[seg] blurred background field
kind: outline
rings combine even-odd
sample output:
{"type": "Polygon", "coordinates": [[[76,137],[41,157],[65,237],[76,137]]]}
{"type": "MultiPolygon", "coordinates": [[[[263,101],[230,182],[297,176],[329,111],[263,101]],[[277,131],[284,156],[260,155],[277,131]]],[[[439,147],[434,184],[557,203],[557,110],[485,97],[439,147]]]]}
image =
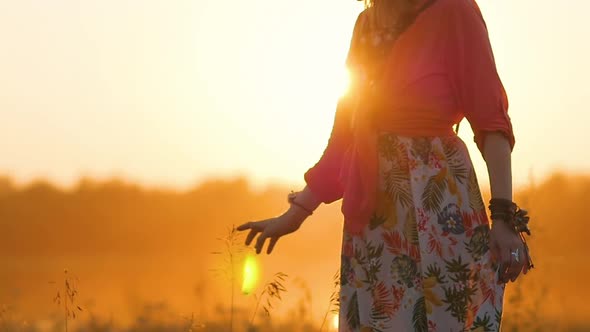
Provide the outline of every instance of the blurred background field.
{"type": "MultiPolygon", "coordinates": [[[[226,237],[232,225],[278,214],[286,207],[285,194],[288,188],[277,186],[253,190],[246,179],[211,180],[188,191],[153,190],[120,180],[98,182],[86,179],[70,190],[61,190],[46,182],[38,181],[25,186],[15,186],[9,178],[2,178],[0,185],[0,331],[63,331],[63,306],[57,306],[53,301],[56,291],[63,287],[64,269],[74,278],[78,293],[74,301],[84,309],[69,326],[79,331],[187,331],[192,330],[229,331],[231,296],[231,281],[219,271],[228,270],[222,256],[211,252],[225,252],[224,245],[218,238],[226,237]]],[[[590,246],[587,236],[587,210],[590,191],[590,176],[554,174],[546,179],[519,189],[515,198],[530,210],[534,235],[529,239],[537,268],[508,288],[505,319],[507,331],[559,331],[590,330],[587,322],[590,266],[587,261],[590,246]]],[[[275,300],[268,318],[260,307],[253,323],[262,331],[318,331],[329,306],[330,293],[334,290],[332,279],[338,268],[341,227],[338,204],[322,207],[298,232],[278,242],[275,254],[258,256],[261,273],[257,291],[278,271],[287,274],[282,301],[275,300]]],[[[234,331],[244,331],[254,311],[255,298],[241,293],[243,255],[236,255],[234,331]]],[[[329,312],[324,331],[333,330],[333,314],[329,312]]]]}
{"type": "MultiPolygon", "coordinates": [[[[248,1],[236,0],[124,0],[72,1],[0,0],[0,175],[0,332],[50,332],[65,331],[65,277],[77,294],[67,308],[78,316],[67,325],[71,331],[230,331],[243,331],[252,324],[260,331],[320,331],[335,331],[330,305],[334,273],[338,270],[341,232],[340,203],[322,207],[297,233],[280,240],[273,255],[257,257],[260,276],[255,293],[260,294],[264,284],[279,272],[287,274],[280,300],[273,298],[270,318],[264,314],[265,299],[257,309],[254,294],[241,294],[242,264],[247,251],[235,255],[234,299],[223,240],[231,226],[279,214],[287,207],[286,194],[303,186],[302,174],[318,160],[329,137],[337,98],[347,91],[349,79],[344,63],[353,25],[364,2],[351,0],[248,1]]],[[[517,143],[512,156],[516,201],[531,212],[533,233],[530,241],[537,269],[507,289],[505,331],[590,331],[588,209],[590,205],[590,155],[588,151],[590,44],[582,42],[590,33],[588,0],[553,1],[549,0],[478,0],[489,30],[498,70],[507,90],[517,143]]],[[[466,142],[482,186],[487,186],[487,170],[465,122],[458,134],[466,142]]]]}

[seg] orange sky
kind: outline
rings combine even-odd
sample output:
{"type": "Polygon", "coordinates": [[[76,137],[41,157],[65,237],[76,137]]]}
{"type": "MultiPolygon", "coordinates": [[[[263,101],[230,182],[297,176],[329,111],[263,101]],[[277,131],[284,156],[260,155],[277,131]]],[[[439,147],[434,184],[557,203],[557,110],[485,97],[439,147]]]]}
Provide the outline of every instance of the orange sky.
{"type": "MultiPolygon", "coordinates": [[[[302,175],[320,156],[330,131],[336,98],[342,86],[343,62],[355,16],[363,5],[353,0],[294,1],[188,0],[166,1],[113,0],[91,1],[0,1],[0,115],[0,173],[12,175],[21,183],[44,176],[67,187],[84,175],[99,177],[124,176],[146,184],[187,187],[211,175],[250,175],[260,184],[274,180],[301,185],[302,175]]],[[[500,73],[508,90],[517,140],[514,156],[515,183],[527,183],[530,172],[539,178],[555,168],[590,171],[590,156],[584,140],[587,136],[590,64],[590,47],[586,42],[590,27],[586,24],[590,3],[586,0],[553,1],[545,0],[480,0],[480,4],[488,22],[500,73]]],[[[484,165],[474,145],[467,124],[463,124],[460,135],[468,142],[483,183],[487,182],[484,165]]]]}

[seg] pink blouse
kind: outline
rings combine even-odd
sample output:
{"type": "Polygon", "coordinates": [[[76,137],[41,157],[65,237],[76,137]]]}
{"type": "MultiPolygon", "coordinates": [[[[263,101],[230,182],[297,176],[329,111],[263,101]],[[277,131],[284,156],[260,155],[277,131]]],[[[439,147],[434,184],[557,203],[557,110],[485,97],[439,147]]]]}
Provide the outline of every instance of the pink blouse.
{"type": "MultiPolygon", "coordinates": [[[[514,137],[510,119],[507,113],[508,103],[505,91],[498,75],[486,26],[480,11],[474,0],[437,0],[418,16],[416,20],[396,41],[385,63],[384,80],[380,90],[369,100],[362,102],[356,107],[352,97],[344,97],[338,103],[333,128],[327,147],[317,164],[305,173],[305,180],[311,191],[324,203],[331,203],[343,197],[342,210],[347,231],[356,235],[368,224],[375,205],[378,175],[377,133],[381,130],[404,136],[439,136],[454,135],[452,127],[464,117],[468,120],[473,130],[478,148],[482,151],[486,132],[502,132],[514,147],[514,137]],[[375,126],[369,123],[368,116],[362,114],[368,109],[372,109],[375,126]]],[[[365,13],[359,14],[353,35],[348,63],[352,72],[355,68],[355,46],[359,37],[359,27],[365,13]]]]}

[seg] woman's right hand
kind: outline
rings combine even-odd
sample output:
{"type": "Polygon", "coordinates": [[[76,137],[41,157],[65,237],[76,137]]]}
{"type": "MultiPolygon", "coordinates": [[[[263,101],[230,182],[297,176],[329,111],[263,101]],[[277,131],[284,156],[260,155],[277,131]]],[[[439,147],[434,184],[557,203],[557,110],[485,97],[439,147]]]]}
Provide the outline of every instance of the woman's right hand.
{"type": "Polygon", "coordinates": [[[296,206],[291,206],[291,208],[281,215],[273,218],[252,222],[248,222],[237,227],[237,231],[251,230],[247,236],[245,243],[248,247],[256,235],[260,233],[255,245],[256,253],[259,254],[263,249],[265,241],[270,238],[270,241],[267,250],[267,254],[271,253],[280,237],[295,232],[307,217],[308,213],[296,206]]]}
{"type": "Polygon", "coordinates": [[[500,220],[494,220],[490,232],[490,247],[493,256],[496,262],[499,266],[499,282],[504,283],[510,281],[514,282],[522,272],[526,274],[528,271],[528,258],[526,254],[524,245],[520,237],[516,231],[504,221],[500,220]]]}

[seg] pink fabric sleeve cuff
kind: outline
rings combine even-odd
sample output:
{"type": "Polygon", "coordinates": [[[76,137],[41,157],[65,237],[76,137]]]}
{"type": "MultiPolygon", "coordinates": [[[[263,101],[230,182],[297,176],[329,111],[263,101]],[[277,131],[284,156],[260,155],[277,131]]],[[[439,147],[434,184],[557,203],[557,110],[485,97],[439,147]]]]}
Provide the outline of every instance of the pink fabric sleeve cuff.
{"type": "Polygon", "coordinates": [[[449,51],[447,55],[451,71],[452,82],[457,93],[459,106],[472,127],[478,148],[482,151],[486,133],[491,132],[500,132],[509,140],[510,146],[514,148],[515,140],[512,126],[508,111],[508,98],[498,73],[486,25],[482,15],[475,1],[471,0],[454,1],[449,13],[449,51]]]}
{"type": "Polygon", "coordinates": [[[351,143],[352,135],[350,129],[350,109],[346,105],[346,100],[341,99],[338,104],[334,122],[330,138],[322,156],[316,164],[305,173],[304,178],[308,187],[320,201],[327,204],[333,202],[342,198],[344,187],[341,181],[341,172],[343,165],[345,155],[351,143]]]}
{"type": "Polygon", "coordinates": [[[338,200],[342,198],[343,194],[342,186],[337,176],[333,176],[340,173],[340,169],[333,161],[321,160],[317,164],[306,172],[304,176],[306,183],[317,199],[323,203],[328,204],[338,200]]]}
{"type": "Polygon", "coordinates": [[[511,121],[508,115],[508,101],[504,92],[503,97],[497,108],[492,110],[492,113],[482,119],[474,118],[472,117],[470,120],[474,134],[474,140],[479,150],[483,152],[486,134],[493,132],[501,133],[508,141],[512,151],[515,145],[515,136],[513,130],[511,121]]]}
{"type": "MultiPolygon", "coordinates": [[[[321,202],[328,204],[343,198],[344,192],[344,185],[341,181],[342,170],[345,156],[352,142],[351,121],[354,104],[350,104],[351,100],[344,95],[339,101],[336,110],[331,136],[322,156],[316,164],[305,173],[304,178],[308,187],[321,202]]],[[[353,72],[356,67],[358,52],[358,48],[357,44],[359,31],[364,23],[365,17],[365,10],[357,16],[346,62],[347,67],[353,72]]]]}

